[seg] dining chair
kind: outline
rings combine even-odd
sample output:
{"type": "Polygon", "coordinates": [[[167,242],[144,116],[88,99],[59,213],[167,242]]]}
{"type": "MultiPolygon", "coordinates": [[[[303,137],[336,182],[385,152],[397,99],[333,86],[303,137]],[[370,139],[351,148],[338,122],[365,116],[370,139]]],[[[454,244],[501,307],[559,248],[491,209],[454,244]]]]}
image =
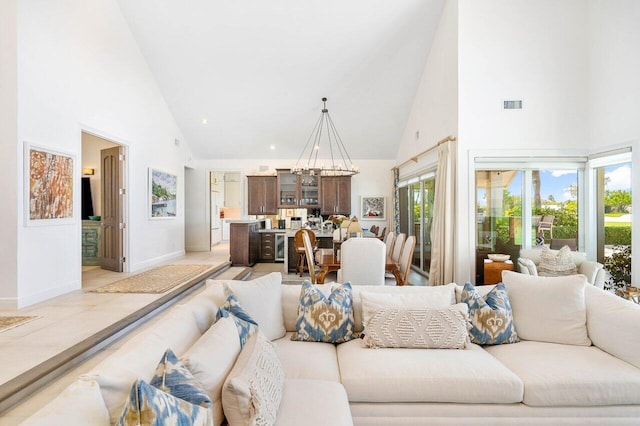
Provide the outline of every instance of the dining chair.
{"type": "Polygon", "coordinates": [[[392,260],[397,261],[399,261],[402,251],[406,237],[406,233],[399,233],[395,240],[392,255],[392,260]]]}
{"type": "Polygon", "coordinates": [[[384,243],[386,247],[386,255],[390,257],[392,253],[395,240],[395,235],[393,231],[390,231],[386,236],[384,243]]]}
{"type": "Polygon", "coordinates": [[[384,285],[385,281],[386,251],[385,243],[375,238],[366,238],[354,237],[347,240],[342,244],[340,258],[340,268],[337,276],[338,282],[345,282],[349,281],[352,285],[384,285]]]}
{"type": "Polygon", "coordinates": [[[400,269],[403,279],[404,286],[408,284],[409,275],[411,267],[411,264],[416,243],[416,238],[412,235],[406,238],[399,262],[400,264],[400,269]]]}
{"type": "Polygon", "coordinates": [[[538,234],[544,233],[544,231],[549,231],[549,235],[550,239],[553,239],[553,225],[555,217],[554,215],[544,215],[538,224],[538,234]]]}
{"type": "Polygon", "coordinates": [[[376,225],[372,225],[369,230],[372,233],[377,236],[379,229],[380,228],[376,225]]]}
{"type": "Polygon", "coordinates": [[[385,236],[387,228],[385,227],[379,232],[378,232],[377,236],[380,240],[384,241],[385,236]]]}
{"type": "Polygon", "coordinates": [[[307,265],[309,273],[311,283],[316,284],[315,264],[315,260],[313,252],[313,248],[309,234],[305,232],[302,235],[303,240],[303,244],[307,261],[307,265]]]}
{"type": "Polygon", "coordinates": [[[294,238],[294,246],[296,251],[298,255],[298,260],[297,269],[301,277],[308,268],[308,264],[309,262],[306,254],[304,245],[303,240],[303,234],[308,234],[312,247],[315,251],[317,244],[316,237],[314,232],[310,230],[306,229],[300,229],[295,233],[294,238]]]}

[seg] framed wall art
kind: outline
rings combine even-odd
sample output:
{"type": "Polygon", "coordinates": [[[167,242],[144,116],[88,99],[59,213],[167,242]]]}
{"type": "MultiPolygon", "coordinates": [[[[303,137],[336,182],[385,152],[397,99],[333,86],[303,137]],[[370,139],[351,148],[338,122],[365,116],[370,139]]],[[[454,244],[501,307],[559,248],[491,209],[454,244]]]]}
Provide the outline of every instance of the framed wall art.
{"type": "Polygon", "coordinates": [[[74,223],[74,187],[75,159],[73,155],[48,148],[25,142],[24,146],[25,206],[25,225],[32,226],[52,225],[74,223]]]}
{"type": "Polygon", "coordinates": [[[153,168],[149,168],[149,179],[148,192],[149,202],[149,219],[174,219],[177,214],[177,205],[176,201],[177,195],[177,175],[153,168]]]}
{"type": "Polygon", "coordinates": [[[383,196],[362,196],[361,205],[361,215],[363,220],[386,220],[386,198],[383,196]]]}

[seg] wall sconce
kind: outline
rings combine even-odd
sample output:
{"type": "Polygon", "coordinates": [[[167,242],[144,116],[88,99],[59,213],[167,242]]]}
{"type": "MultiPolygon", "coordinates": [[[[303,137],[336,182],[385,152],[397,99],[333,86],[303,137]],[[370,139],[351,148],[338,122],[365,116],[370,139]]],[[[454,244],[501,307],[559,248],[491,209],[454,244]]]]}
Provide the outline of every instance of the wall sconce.
{"type": "Polygon", "coordinates": [[[91,168],[83,168],[82,170],[82,174],[85,175],[94,175],[95,173],[95,169],[91,168]]]}

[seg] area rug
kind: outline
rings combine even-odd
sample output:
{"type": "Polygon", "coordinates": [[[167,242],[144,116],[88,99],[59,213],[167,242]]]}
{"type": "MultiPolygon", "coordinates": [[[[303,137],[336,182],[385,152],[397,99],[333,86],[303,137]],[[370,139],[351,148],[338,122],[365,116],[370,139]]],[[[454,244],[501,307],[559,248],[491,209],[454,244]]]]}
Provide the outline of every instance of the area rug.
{"type": "Polygon", "coordinates": [[[163,293],[215,267],[212,265],[165,265],[118,281],[91,291],[98,293],[152,293],[154,294],[163,293]]]}
{"type": "Polygon", "coordinates": [[[27,323],[41,317],[37,316],[0,316],[0,332],[6,331],[10,329],[14,328],[27,323]]]}

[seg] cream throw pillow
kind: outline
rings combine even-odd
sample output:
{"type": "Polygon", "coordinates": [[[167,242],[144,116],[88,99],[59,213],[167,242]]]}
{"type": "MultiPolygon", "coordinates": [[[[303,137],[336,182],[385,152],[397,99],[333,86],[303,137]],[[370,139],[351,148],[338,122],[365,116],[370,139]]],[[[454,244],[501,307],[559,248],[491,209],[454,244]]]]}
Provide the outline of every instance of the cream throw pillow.
{"type": "Polygon", "coordinates": [[[469,341],[469,322],[468,305],[461,303],[443,308],[393,307],[380,307],[371,309],[369,318],[365,323],[364,337],[363,342],[364,346],[372,348],[407,348],[430,349],[465,349],[469,341]]]}
{"type": "Polygon", "coordinates": [[[222,401],[222,387],[227,376],[232,369],[240,352],[240,346],[237,329],[234,320],[230,317],[224,317],[213,324],[210,328],[184,355],[181,360],[193,375],[202,385],[207,392],[212,402],[213,424],[217,426],[221,425],[224,420],[222,401]]]}
{"type": "Polygon", "coordinates": [[[271,341],[283,337],[286,333],[282,310],[282,277],[281,273],[272,273],[250,281],[230,281],[225,284],[225,294],[232,292],[251,318],[255,320],[262,331],[271,341]]]}
{"type": "Polygon", "coordinates": [[[567,246],[562,247],[557,253],[552,252],[548,247],[544,246],[540,254],[540,261],[538,267],[538,275],[545,277],[555,277],[560,276],[573,275],[577,273],[577,267],[573,260],[570,248],[567,246]]]}
{"type": "Polygon", "coordinates": [[[573,275],[562,277],[536,277],[503,270],[502,278],[507,290],[513,314],[514,325],[518,335],[523,340],[589,346],[591,342],[587,334],[586,317],[585,288],[587,281],[584,275],[573,275]]]}
{"type": "Polygon", "coordinates": [[[243,348],[231,372],[228,376],[223,386],[222,397],[224,412],[230,426],[251,425],[275,425],[278,410],[282,399],[284,380],[284,371],[273,345],[262,332],[258,332],[251,336],[243,348]]]}

